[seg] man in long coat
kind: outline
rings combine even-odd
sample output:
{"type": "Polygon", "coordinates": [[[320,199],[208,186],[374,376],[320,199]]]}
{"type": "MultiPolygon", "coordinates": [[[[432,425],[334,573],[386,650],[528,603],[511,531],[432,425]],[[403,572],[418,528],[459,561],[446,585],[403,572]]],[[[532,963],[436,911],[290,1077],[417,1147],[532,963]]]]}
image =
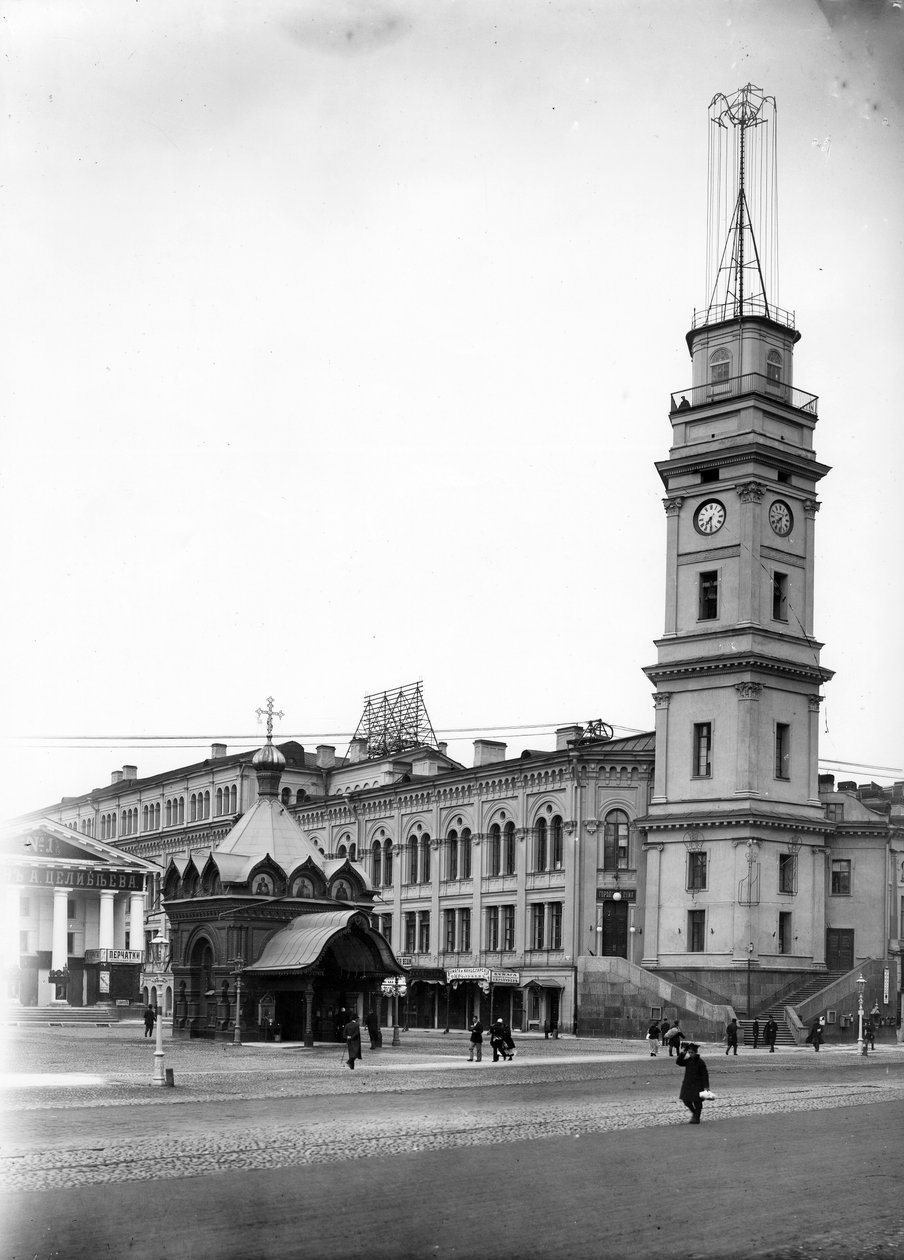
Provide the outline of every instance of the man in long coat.
{"type": "Polygon", "coordinates": [[[684,1067],[684,1076],[679,1094],[679,1098],[692,1113],[690,1124],[699,1124],[702,1118],[703,1100],[700,1096],[701,1091],[709,1089],[708,1071],[705,1063],[699,1055],[699,1046],[694,1043],[685,1043],[677,1054],[676,1065],[684,1067]]]}
{"type": "Polygon", "coordinates": [[[348,1067],[354,1071],[355,1060],[362,1060],[361,1033],[360,1027],[356,1015],[353,1014],[344,1027],[343,1031],[348,1051],[348,1067]]]}

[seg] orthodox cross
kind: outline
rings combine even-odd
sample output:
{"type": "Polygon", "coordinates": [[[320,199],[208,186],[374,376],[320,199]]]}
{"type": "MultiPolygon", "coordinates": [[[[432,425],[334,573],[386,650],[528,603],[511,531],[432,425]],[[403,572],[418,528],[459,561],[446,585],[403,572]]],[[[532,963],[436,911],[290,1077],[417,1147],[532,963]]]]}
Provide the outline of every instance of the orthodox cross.
{"type": "Polygon", "coordinates": [[[281,718],[285,715],[282,711],[274,712],[274,700],[272,696],[267,697],[267,708],[263,709],[259,708],[256,712],[259,721],[266,713],[267,721],[267,738],[268,744],[272,742],[273,721],[274,717],[281,718]]]}

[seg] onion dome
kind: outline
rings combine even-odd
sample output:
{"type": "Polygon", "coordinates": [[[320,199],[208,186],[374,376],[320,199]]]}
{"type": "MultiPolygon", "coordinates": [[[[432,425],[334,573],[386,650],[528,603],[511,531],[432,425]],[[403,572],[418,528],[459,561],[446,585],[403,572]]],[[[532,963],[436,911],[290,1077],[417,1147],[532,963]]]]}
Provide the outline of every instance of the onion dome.
{"type": "Polygon", "coordinates": [[[251,761],[257,776],[259,796],[274,796],[278,794],[281,775],[286,763],[285,756],[268,740],[267,744],[258,750],[251,761]]]}

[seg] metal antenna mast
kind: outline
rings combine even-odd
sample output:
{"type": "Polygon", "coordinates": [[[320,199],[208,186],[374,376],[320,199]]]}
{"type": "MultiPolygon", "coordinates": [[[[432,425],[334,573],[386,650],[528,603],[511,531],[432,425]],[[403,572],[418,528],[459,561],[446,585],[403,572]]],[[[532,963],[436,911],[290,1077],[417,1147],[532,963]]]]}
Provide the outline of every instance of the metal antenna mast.
{"type": "Polygon", "coordinates": [[[389,691],[365,696],[363,713],[353,739],[366,739],[368,757],[386,756],[423,745],[436,746],[436,737],[423,700],[423,685],[421,681],[389,691]]]}
{"type": "Polygon", "coordinates": [[[775,99],[749,83],[730,97],[718,93],[710,103],[711,139],[709,170],[710,189],[707,252],[707,286],[709,294],[706,323],[758,314],[774,319],[758,239],[763,243],[767,267],[777,289],[777,191],[775,175],[775,99]],[[714,250],[722,246],[712,285],[710,267],[714,250]],[[729,200],[728,179],[736,175],[736,194],[729,200]]]}

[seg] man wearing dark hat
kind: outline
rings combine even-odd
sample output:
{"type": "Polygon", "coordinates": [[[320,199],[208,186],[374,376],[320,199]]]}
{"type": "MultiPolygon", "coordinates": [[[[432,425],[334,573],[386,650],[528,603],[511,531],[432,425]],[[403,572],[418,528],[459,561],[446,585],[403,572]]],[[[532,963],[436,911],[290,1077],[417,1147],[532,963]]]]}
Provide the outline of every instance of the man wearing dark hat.
{"type": "Polygon", "coordinates": [[[695,1043],[684,1043],[679,1050],[676,1061],[676,1065],[684,1067],[684,1077],[678,1097],[692,1113],[689,1123],[700,1124],[702,1116],[703,1102],[701,1091],[709,1091],[709,1079],[706,1064],[699,1055],[699,1046],[695,1043]]]}

